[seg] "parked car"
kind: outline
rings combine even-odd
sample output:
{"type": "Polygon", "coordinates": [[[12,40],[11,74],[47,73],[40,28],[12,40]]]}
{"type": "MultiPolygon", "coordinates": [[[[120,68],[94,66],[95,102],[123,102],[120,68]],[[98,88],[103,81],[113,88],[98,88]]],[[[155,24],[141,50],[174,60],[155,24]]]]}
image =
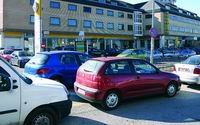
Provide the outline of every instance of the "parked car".
{"type": "Polygon", "coordinates": [[[102,105],[106,109],[111,110],[116,108],[122,100],[134,97],[142,96],[147,95],[161,94],[165,94],[170,97],[175,96],[180,89],[181,84],[177,75],[171,73],[163,72],[158,69],[154,66],[146,61],[138,59],[125,58],[109,57],[103,57],[99,58],[96,58],[89,60],[81,66],[78,70],[75,85],[75,91],[77,95],[86,100],[93,103],[98,103],[102,105]]]}
{"type": "Polygon", "coordinates": [[[14,51],[11,55],[10,63],[13,65],[19,66],[20,68],[24,68],[25,64],[32,58],[33,54],[26,51],[14,51]]]}
{"type": "Polygon", "coordinates": [[[32,78],[30,79],[21,75],[12,67],[4,60],[0,57],[0,96],[1,100],[0,105],[0,124],[3,125],[39,125],[37,124],[44,125],[55,125],[65,116],[69,115],[71,110],[72,105],[72,101],[68,97],[69,93],[67,89],[61,84],[57,82],[51,80],[45,79],[32,78]]]}
{"type": "Polygon", "coordinates": [[[73,83],[75,82],[76,74],[77,70],[79,67],[81,65],[91,57],[89,55],[74,51],[52,51],[50,52],[41,52],[35,55],[25,66],[24,70],[24,74],[28,76],[33,76],[51,79],[59,82],[64,84],[65,86],[69,87],[73,87],[73,83]]]}
{"type": "Polygon", "coordinates": [[[12,49],[2,49],[4,50],[0,50],[0,56],[9,62],[11,58],[11,54],[15,51],[12,49]]]}
{"type": "Polygon", "coordinates": [[[88,54],[94,57],[99,57],[105,54],[104,51],[101,50],[93,47],[90,47],[89,45],[88,50],[88,54]]]}
{"type": "Polygon", "coordinates": [[[181,49],[177,52],[179,53],[179,57],[189,57],[197,54],[196,53],[194,50],[190,49],[181,49]]]}
{"type": "MultiPolygon", "coordinates": [[[[153,58],[156,59],[160,59],[164,56],[163,55],[160,51],[156,50],[154,50],[153,54],[153,58]]],[[[147,50],[146,52],[147,54],[147,58],[150,58],[151,51],[147,50]]]]}
{"type": "Polygon", "coordinates": [[[179,76],[181,81],[189,84],[200,84],[200,55],[194,55],[196,56],[192,56],[188,58],[184,61],[182,63],[178,63],[174,65],[174,71],[173,73],[177,74],[179,76]]]}
{"type": "Polygon", "coordinates": [[[137,59],[147,59],[147,54],[145,50],[141,49],[127,49],[125,50],[121,53],[118,55],[116,56],[119,57],[129,57],[137,59]]]}

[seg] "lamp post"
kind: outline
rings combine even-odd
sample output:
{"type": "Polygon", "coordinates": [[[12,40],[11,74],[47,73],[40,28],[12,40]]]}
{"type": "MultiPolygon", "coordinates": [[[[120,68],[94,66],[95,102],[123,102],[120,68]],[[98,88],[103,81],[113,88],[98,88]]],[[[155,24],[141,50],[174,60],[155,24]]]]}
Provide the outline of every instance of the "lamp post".
{"type": "MultiPolygon", "coordinates": [[[[151,45],[150,58],[150,63],[154,64],[153,63],[153,59],[154,47],[154,38],[151,34],[151,45]]],[[[150,29],[154,29],[154,18],[155,4],[155,0],[152,0],[152,28],[150,29]]]]}

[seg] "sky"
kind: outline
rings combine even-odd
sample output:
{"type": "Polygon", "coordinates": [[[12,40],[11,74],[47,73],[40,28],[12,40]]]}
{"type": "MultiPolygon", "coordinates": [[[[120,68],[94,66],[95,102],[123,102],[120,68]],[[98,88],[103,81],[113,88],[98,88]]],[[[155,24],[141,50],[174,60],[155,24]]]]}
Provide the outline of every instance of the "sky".
{"type": "MultiPolygon", "coordinates": [[[[176,4],[179,8],[186,9],[187,10],[198,14],[199,17],[200,15],[200,10],[199,6],[200,4],[200,0],[177,0],[176,4]]],[[[123,1],[128,2],[133,4],[147,1],[149,0],[120,0],[123,1]]]]}

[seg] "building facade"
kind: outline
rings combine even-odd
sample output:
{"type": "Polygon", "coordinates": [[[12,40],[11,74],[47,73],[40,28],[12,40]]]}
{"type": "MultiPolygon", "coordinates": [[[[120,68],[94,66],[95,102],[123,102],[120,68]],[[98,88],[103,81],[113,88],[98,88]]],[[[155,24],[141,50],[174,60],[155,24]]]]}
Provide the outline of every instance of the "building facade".
{"type": "MultiPolygon", "coordinates": [[[[134,5],[116,0],[42,0],[42,28],[43,38],[41,42],[43,47],[52,49],[63,46],[76,46],[77,50],[84,51],[85,49],[86,43],[90,46],[98,49],[105,50],[113,48],[123,49],[128,48],[150,48],[150,39],[149,30],[151,27],[152,17],[151,13],[152,9],[152,0],[134,5]]],[[[193,46],[191,45],[199,46],[200,30],[200,19],[197,14],[191,12],[180,8],[174,5],[175,0],[156,0],[155,5],[155,27],[158,33],[158,36],[155,40],[155,47],[158,48],[168,47],[193,46]]],[[[34,52],[34,15],[32,7],[35,0],[0,0],[0,48],[4,48],[27,49],[34,52]]]]}
{"type": "MultiPolygon", "coordinates": [[[[143,27],[142,18],[142,14],[140,11],[136,11],[130,4],[118,1],[90,0],[43,0],[42,6],[43,6],[42,18],[42,22],[43,40],[40,42],[47,48],[55,48],[61,46],[72,46],[76,45],[83,49],[85,43],[81,42],[79,34],[82,30],[84,33],[84,41],[88,42],[90,46],[100,49],[104,50],[116,47],[120,49],[123,49],[128,47],[131,48],[134,46],[134,36],[142,36],[142,25],[143,27]]],[[[0,13],[2,17],[0,20],[1,35],[0,44],[0,48],[15,48],[20,49],[27,48],[33,51],[34,31],[34,18],[33,11],[32,7],[34,0],[0,0],[0,4],[1,8],[0,13]]]]}

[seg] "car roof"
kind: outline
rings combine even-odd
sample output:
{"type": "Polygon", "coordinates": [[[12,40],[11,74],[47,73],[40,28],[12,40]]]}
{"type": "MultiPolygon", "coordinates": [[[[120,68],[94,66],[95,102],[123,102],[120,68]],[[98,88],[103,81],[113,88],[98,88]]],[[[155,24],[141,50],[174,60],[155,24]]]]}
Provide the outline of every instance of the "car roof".
{"type": "Polygon", "coordinates": [[[76,54],[85,54],[80,52],[74,51],[46,51],[44,52],[40,52],[37,54],[48,54],[46,55],[59,54],[67,53],[76,54]]]}
{"type": "Polygon", "coordinates": [[[97,57],[99,58],[94,58],[91,60],[95,60],[105,62],[115,61],[122,60],[142,60],[140,59],[135,59],[127,57],[97,57]]]}

